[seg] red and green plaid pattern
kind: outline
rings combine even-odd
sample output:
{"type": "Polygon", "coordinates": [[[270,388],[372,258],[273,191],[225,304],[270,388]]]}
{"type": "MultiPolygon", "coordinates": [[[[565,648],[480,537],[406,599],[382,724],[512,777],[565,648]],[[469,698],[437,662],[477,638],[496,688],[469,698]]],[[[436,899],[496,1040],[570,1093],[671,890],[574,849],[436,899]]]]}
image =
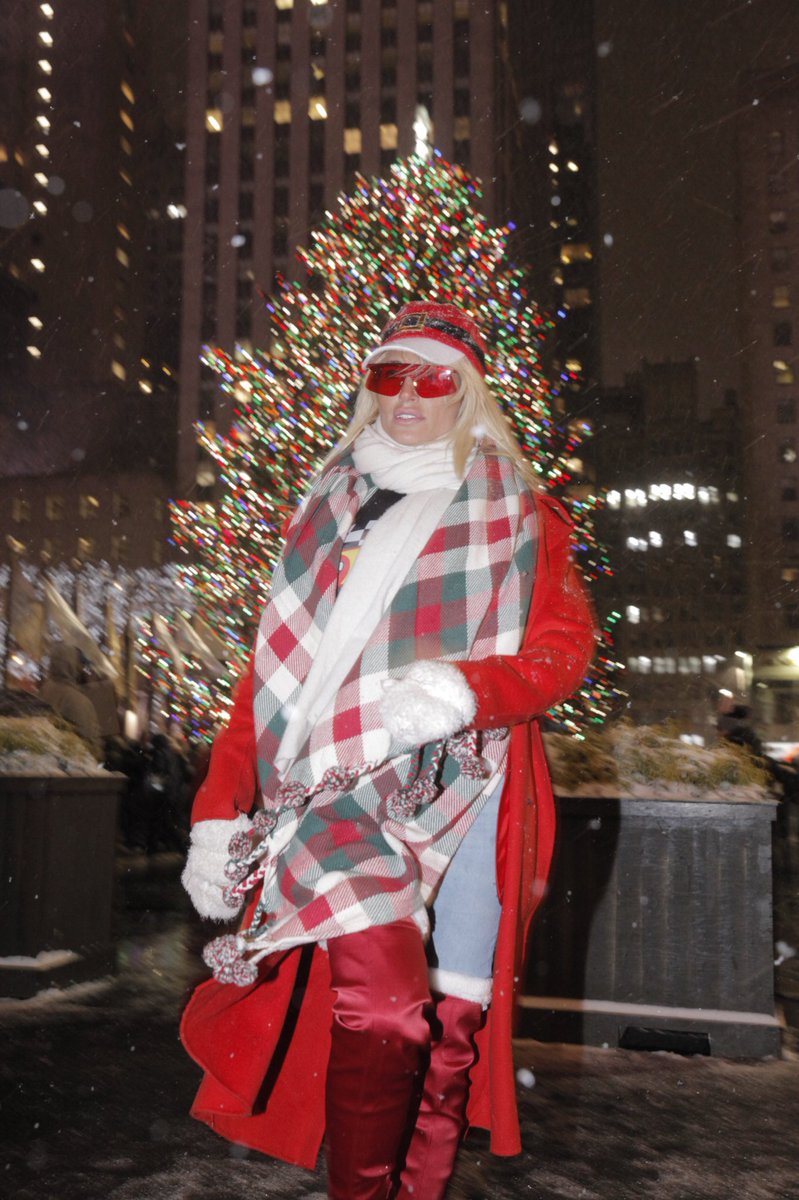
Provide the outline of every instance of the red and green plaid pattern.
{"type": "MultiPolygon", "coordinates": [[[[393,741],[386,756],[386,734],[378,714],[385,679],[400,677],[417,659],[465,660],[518,651],[532,595],[535,553],[535,518],[532,498],[508,460],[478,453],[467,476],[336,695],[334,704],[315,726],[285,781],[278,778],[272,765],[291,706],[297,700],[334,602],[341,545],[359,507],[375,488],[370,478],[359,476],[347,457],[316,485],[290,534],[259,629],[255,658],[255,718],[259,771],[265,808],[283,808],[276,792],[289,781],[317,791],[303,809],[280,811],[274,834],[262,844],[265,874],[258,912],[243,940],[261,955],[279,947],[324,939],[409,915],[426,900],[480,809],[485,780],[468,777],[451,753],[444,756],[438,797],[404,821],[390,815],[387,799],[424,769],[436,748],[426,746],[420,763],[415,748],[393,741]],[[374,765],[346,790],[318,788],[325,772],[337,766],[363,772],[364,764],[374,765]],[[280,853],[270,855],[270,846],[280,844],[280,853]]],[[[506,738],[484,740],[480,751],[487,765],[500,766],[507,750],[506,738]]]]}

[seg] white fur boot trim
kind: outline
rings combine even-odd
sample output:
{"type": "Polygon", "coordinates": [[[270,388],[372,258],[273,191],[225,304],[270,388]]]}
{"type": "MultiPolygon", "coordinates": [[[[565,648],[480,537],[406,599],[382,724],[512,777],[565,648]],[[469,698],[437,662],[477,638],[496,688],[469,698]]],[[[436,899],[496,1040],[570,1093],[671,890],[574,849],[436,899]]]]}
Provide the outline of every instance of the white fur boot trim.
{"type": "Polygon", "coordinates": [[[206,919],[230,921],[239,910],[228,906],[222,898],[223,889],[230,884],[224,873],[224,868],[230,857],[228,847],[231,837],[237,832],[249,832],[253,822],[243,813],[232,820],[211,819],[198,822],[192,827],[188,854],[181,881],[198,913],[206,919]]]}
{"type": "Polygon", "coordinates": [[[454,996],[467,1001],[471,1001],[481,1004],[483,1010],[487,1009],[490,1005],[492,997],[492,979],[479,978],[458,973],[441,970],[437,968],[429,968],[429,982],[431,990],[446,995],[454,996]]]}
{"type": "Polygon", "coordinates": [[[385,681],[385,693],[380,706],[381,717],[386,728],[394,739],[413,745],[422,745],[454,734],[470,723],[475,716],[477,705],[476,698],[463,674],[455,664],[439,660],[415,662],[402,679],[385,681]]]}

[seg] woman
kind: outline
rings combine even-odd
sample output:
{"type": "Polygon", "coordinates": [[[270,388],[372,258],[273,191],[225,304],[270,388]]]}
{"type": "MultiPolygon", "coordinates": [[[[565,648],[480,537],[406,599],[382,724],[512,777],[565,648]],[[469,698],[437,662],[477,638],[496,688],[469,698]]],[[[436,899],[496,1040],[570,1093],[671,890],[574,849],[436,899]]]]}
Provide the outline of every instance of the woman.
{"type": "Polygon", "coordinates": [[[196,798],[185,885],[202,915],[224,919],[247,901],[238,934],[215,939],[204,954],[216,977],[199,987],[183,1016],[183,1042],[206,1072],[192,1112],[228,1138],[302,1165],[313,1167],[325,1132],[330,1200],[443,1197],[466,1123],[490,1128],[494,1153],[520,1151],[511,1047],[513,1001],[527,925],[542,891],[552,849],[554,811],[536,719],[580,683],[594,644],[592,614],[571,560],[569,519],[555,501],[535,493],[533,476],[485,384],[485,344],[472,318],[455,306],[412,302],[391,321],[369,357],[350,428],[324,465],[292,523],[261,621],[251,668],[239,686],[230,725],[216,741],[208,775],[196,798]]]}

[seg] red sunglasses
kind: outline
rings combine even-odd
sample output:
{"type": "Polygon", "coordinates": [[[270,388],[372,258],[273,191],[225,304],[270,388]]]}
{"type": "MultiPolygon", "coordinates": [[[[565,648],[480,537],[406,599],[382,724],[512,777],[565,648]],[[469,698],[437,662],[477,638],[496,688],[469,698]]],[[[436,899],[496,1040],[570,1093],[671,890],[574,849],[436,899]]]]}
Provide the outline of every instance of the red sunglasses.
{"type": "Polygon", "coordinates": [[[418,397],[425,399],[439,398],[455,394],[460,384],[458,373],[446,367],[397,362],[378,363],[369,368],[366,381],[367,389],[382,396],[392,397],[398,395],[406,378],[410,378],[418,397]]]}

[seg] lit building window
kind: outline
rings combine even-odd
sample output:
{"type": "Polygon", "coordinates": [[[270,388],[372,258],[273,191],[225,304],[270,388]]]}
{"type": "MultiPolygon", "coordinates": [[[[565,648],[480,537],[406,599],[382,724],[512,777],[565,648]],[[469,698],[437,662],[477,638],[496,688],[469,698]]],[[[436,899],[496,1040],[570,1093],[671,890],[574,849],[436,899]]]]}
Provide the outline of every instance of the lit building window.
{"type": "Polygon", "coordinates": [[[128,186],[132,186],[132,180],[130,176],[124,169],[120,168],[119,172],[119,176],[128,186]]]}
{"type": "Polygon", "coordinates": [[[775,374],[775,383],[779,385],[792,385],[795,381],[795,374],[792,366],[784,360],[774,360],[773,367],[775,374]]]}
{"type": "Polygon", "coordinates": [[[311,120],[322,120],[326,119],[328,114],[326,105],[325,98],[321,96],[313,96],[309,98],[308,109],[309,116],[311,120]]]}
{"type": "Polygon", "coordinates": [[[123,365],[114,359],[111,364],[111,370],[113,375],[118,379],[122,381],[126,381],[126,371],[123,365]]]}
{"type": "Polygon", "coordinates": [[[778,454],[780,461],[788,463],[793,463],[797,461],[797,452],[794,438],[788,438],[782,440],[779,445],[778,454]]]}
{"type": "Polygon", "coordinates": [[[153,390],[152,385],[148,380],[144,379],[139,379],[138,384],[139,390],[143,393],[148,395],[152,393],[153,390]]]}
{"type": "Polygon", "coordinates": [[[45,115],[39,114],[36,119],[38,126],[45,131],[48,131],[50,128],[50,121],[45,115]]]}
{"type": "Polygon", "coordinates": [[[119,109],[119,115],[122,122],[130,131],[134,131],[134,123],[132,118],[126,109],[119,109]]]}
{"type": "Polygon", "coordinates": [[[590,289],[586,287],[579,288],[566,288],[564,291],[563,302],[566,308],[581,308],[591,306],[592,300],[590,289]]]}
{"type": "Polygon", "coordinates": [[[135,103],[135,96],[133,91],[127,81],[122,80],[120,87],[122,92],[125,97],[131,104],[135,103]]]}
{"type": "Polygon", "coordinates": [[[634,536],[628,536],[626,539],[626,545],[629,550],[636,551],[647,551],[649,543],[645,538],[634,536]]]}
{"type": "Polygon", "coordinates": [[[46,30],[38,32],[38,38],[41,43],[49,48],[53,45],[53,36],[46,30]]]}
{"type": "Polygon", "coordinates": [[[697,546],[698,542],[696,532],[689,530],[684,530],[683,535],[685,545],[693,547],[697,546]]]}
{"type": "Polygon", "coordinates": [[[398,142],[398,129],[396,124],[380,124],[380,148],[383,150],[393,150],[397,148],[398,142]]]}
{"type": "Polygon", "coordinates": [[[130,156],[133,154],[133,149],[132,145],[129,140],[125,137],[121,135],[120,141],[120,145],[124,153],[130,156]]]}
{"type": "Polygon", "coordinates": [[[715,656],[703,655],[702,658],[702,667],[704,672],[710,674],[715,673],[718,665],[715,656]]]}
{"type": "Polygon", "coordinates": [[[43,273],[45,270],[45,265],[43,261],[39,258],[32,258],[30,261],[32,267],[39,273],[43,273]]]}
{"type": "Polygon", "coordinates": [[[213,133],[221,132],[223,128],[223,116],[220,109],[210,109],[206,111],[205,122],[206,130],[213,133]]]}
{"type": "Polygon", "coordinates": [[[52,94],[47,87],[42,86],[37,89],[37,95],[44,103],[51,103],[52,99],[52,94]]]}
{"type": "Polygon", "coordinates": [[[684,500],[693,500],[697,497],[694,485],[690,483],[674,484],[672,491],[673,497],[676,500],[686,499],[684,500]]]}
{"type": "Polygon", "coordinates": [[[291,104],[289,100],[284,99],[282,100],[276,100],[274,106],[274,120],[276,124],[287,124],[291,122],[292,117],[291,108],[291,104]]]}
{"type": "Polygon", "coordinates": [[[560,246],[560,263],[567,264],[579,262],[591,261],[593,257],[592,250],[588,243],[566,243],[560,246]]]}
{"type": "Polygon", "coordinates": [[[119,222],[116,227],[117,231],[121,236],[127,240],[130,240],[130,233],[128,229],[124,224],[125,223],[119,222]]]}
{"type": "Polygon", "coordinates": [[[48,183],[48,176],[42,172],[38,172],[34,174],[35,181],[41,186],[46,187],[48,183]]]}
{"type": "Polygon", "coordinates": [[[579,171],[579,167],[577,163],[572,160],[568,160],[566,164],[568,170],[575,173],[579,171]]]}
{"type": "Polygon", "coordinates": [[[51,4],[47,3],[41,3],[39,7],[42,14],[48,19],[52,19],[54,15],[54,10],[51,4]]]}
{"type": "Polygon", "coordinates": [[[641,611],[639,607],[634,605],[628,605],[626,608],[626,616],[628,621],[632,624],[639,624],[641,619],[641,611]]]}
{"type": "Polygon", "coordinates": [[[275,5],[278,10],[289,10],[293,8],[293,0],[275,0],[275,5]]]}
{"type": "Polygon", "coordinates": [[[345,154],[360,154],[362,145],[361,130],[358,128],[348,128],[344,130],[344,150],[345,154]]]}
{"type": "Polygon", "coordinates": [[[37,359],[41,357],[41,352],[40,348],[34,345],[28,345],[26,349],[30,356],[37,359]]]}
{"type": "Polygon", "coordinates": [[[791,302],[790,297],[790,289],[788,285],[777,285],[773,288],[772,297],[772,308],[784,308],[789,307],[791,302]]]}
{"type": "Polygon", "coordinates": [[[548,163],[550,171],[554,174],[559,173],[560,168],[558,164],[554,162],[548,163]]]}
{"type": "Polygon", "coordinates": [[[125,267],[129,267],[129,257],[125,250],[120,247],[117,247],[115,252],[116,260],[125,267]]]}
{"type": "Polygon", "coordinates": [[[643,489],[633,488],[627,488],[625,491],[625,505],[631,508],[642,507],[646,507],[647,503],[647,497],[646,493],[643,489]]]}
{"type": "Polygon", "coordinates": [[[49,148],[43,143],[38,143],[35,147],[36,152],[42,157],[49,158],[49,148]]]}
{"type": "Polygon", "coordinates": [[[36,212],[42,215],[46,215],[47,211],[47,207],[46,203],[42,200],[38,199],[33,202],[33,206],[36,212]]]}
{"type": "Polygon", "coordinates": [[[649,531],[648,537],[650,545],[656,548],[661,548],[663,545],[663,538],[661,533],[657,531],[649,531]]]}
{"type": "Polygon", "coordinates": [[[34,315],[29,317],[28,320],[29,323],[34,329],[41,330],[43,326],[43,323],[39,317],[34,315]]]}
{"type": "Polygon", "coordinates": [[[40,59],[37,64],[40,70],[45,74],[50,75],[52,72],[52,65],[48,60],[44,59],[40,59]]]}
{"type": "Polygon", "coordinates": [[[81,494],[79,498],[79,513],[82,518],[92,519],[98,516],[100,507],[100,502],[95,496],[88,494],[81,494]]]}
{"type": "Polygon", "coordinates": [[[742,540],[740,534],[728,533],[726,537],[726,543],[728,547],[736,549],[740,548],[742,544],[742,540]]]}
{"type": "Polygon", "coordinates": [[[619,509],[621,502],[621,495],[619,491],[615,490],[611,490],[607,494],[606,498],[608,507],[614,509],[619,509]]]}

